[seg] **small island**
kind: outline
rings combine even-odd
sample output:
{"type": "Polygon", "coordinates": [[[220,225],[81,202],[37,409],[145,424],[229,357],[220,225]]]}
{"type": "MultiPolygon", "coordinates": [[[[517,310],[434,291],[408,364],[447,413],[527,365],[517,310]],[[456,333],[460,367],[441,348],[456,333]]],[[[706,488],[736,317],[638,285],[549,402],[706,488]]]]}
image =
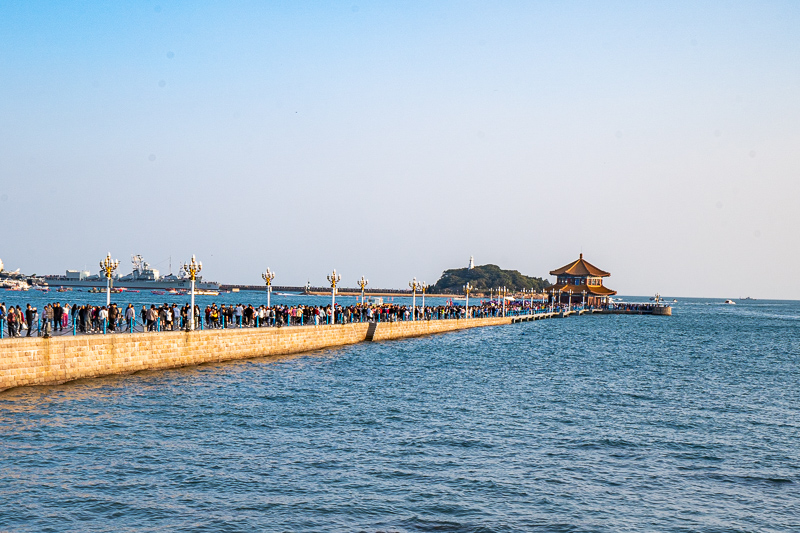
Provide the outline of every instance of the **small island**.
{"type": "Polygon", "coordinates": [[[522,289],[531,290],[537,293],[542,293],[550,286],[550,282],[542,278],[527,276],[522,274],[517,270],[505,270],[496,265],[492,264],[473,266],[471,258],[470,266],[465,268],[445,270],[440,278],[428,291],[433,294],[462,294],[464,285],[468,282],[472,286],[474,291],[487,293],[503,286],[511,293],[521,291],[522,289]]]}

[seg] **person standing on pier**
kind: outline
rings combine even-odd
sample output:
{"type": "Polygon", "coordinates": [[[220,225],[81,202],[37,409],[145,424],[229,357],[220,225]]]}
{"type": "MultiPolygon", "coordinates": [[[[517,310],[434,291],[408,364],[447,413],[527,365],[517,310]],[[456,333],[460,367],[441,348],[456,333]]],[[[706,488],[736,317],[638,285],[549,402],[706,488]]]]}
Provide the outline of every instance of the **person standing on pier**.
{"type": "Polygon", "coordinates": [[[135,316],[135,311],[133,305],[129,304],[125,311],[125,315],[124,316],[127,323],[127,331],[133,333],[133,323],[135,316]]]}
{"type": "Polygon", "coordinates": [[[53,305],[53,321],[54,331],[62,331],[61,322],[63,310],[59,302],[53,305]]]}
{"type": "Polygon", "coordinates": [[[150,308],[146,313],[146,322],[148,331],[154,331],[156,326],[156,322],[158,314],[153,303],[150,308]]]}
{"type": "Polygon", "coordinates": [[[168,305],[164,304],[160,309],[159,314],[164,331],[172,330],[172,312],[168,305]]]}
{"type": "Polygon", "coordinates": [[[51,328],[53,317],[53,310],[50,304],[48,304],[44,307],[42,320],[43,324],[43,338],[50,338],[51,334],[51,328]]]}
{"type": "Polygon", "coordinates": [[[17,337],[17,318],[16,311],[13,305],[10,305],[6,316],[7,326],[9,337],[17,337]]]}
{"type": "Polygon", "coordinates": [[[98,311],[97,317],[97,321],[98,325],[96,329],[104,334],[106,332],[106,328],[110,327],[109,323],[109,314],[108,309],[103,305],[98,311]]]}
{"type": "Polygon", "coordinates": [[[116,328],[117,321],[119,317],[119,310],[114,302],[108,310],[108,328],[111,333],[115,332],[116,328]]]}
{"type": "Polygon", "coordinates": [[[30,305],[32,304],[28,304],[25,312],[26,320],[28,324],[28,331],[26,336],[30,338],[33,327],[31,326],[36,322],[37,318],[37,310],[30,305]]]}
{"type": "Polygon", "coordinates": [[[235,307],[234,312],[235,322],[238,327],[241,328],[242,326],[242,322],[244,311],[243,307],[241,303],[240,303],[235,307]]]}

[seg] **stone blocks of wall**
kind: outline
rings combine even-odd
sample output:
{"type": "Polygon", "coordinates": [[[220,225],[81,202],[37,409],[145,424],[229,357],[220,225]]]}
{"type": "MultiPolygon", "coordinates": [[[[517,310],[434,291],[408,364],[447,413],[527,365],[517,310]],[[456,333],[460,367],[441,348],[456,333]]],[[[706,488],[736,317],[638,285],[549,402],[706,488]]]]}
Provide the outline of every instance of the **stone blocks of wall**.
{"type": "Polygon", "coordinates": [[[375,341],[379,341],[404,338],[427,335],[476,327],[509,324],[512,320],[509,318],[483,318],[481,319],[457,320],[433,320],[429,321],[423,320],[411,322],[386,322],[378,324],[373,339],[375,341]]]}

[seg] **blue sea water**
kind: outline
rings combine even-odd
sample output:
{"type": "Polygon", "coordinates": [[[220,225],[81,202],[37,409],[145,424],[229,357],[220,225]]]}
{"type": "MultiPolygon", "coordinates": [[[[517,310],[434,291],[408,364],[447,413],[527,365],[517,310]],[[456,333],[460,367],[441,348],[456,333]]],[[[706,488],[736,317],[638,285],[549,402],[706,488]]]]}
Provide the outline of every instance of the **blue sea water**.
{"type": "Polygon", "coordinates": [[[0,393],[0,531],[168,531],[563,532],[800,532],[800,302],[751,300],[727,307],[718,300],[684,300],[677,304],[672,317],[628,316],[577,317],[470,330],[400,341],[362,344],[289,357],[257,359],[73,382],[53,387],[19,388],[0,393]]]}

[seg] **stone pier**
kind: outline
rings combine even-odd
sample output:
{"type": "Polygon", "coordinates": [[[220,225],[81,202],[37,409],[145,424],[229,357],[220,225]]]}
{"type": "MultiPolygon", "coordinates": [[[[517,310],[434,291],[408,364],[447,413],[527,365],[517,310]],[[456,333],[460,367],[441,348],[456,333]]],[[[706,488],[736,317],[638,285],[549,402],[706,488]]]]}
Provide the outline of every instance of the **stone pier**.
{"type": "Polygon", "coordinates": [[[61,384],[72,380],[151,370],[175,368],[213,362],[306,352],[323,348],[348,345],[366,341],[381,341],[426,335],[475,327],[511,324],[513,317],[405,322],[361,323],[338,325],[253,328],[175,332],[66,336],[47,338],[29,338],[3,339],[0,343],[0,391],[20,386],[61,384]]]}

